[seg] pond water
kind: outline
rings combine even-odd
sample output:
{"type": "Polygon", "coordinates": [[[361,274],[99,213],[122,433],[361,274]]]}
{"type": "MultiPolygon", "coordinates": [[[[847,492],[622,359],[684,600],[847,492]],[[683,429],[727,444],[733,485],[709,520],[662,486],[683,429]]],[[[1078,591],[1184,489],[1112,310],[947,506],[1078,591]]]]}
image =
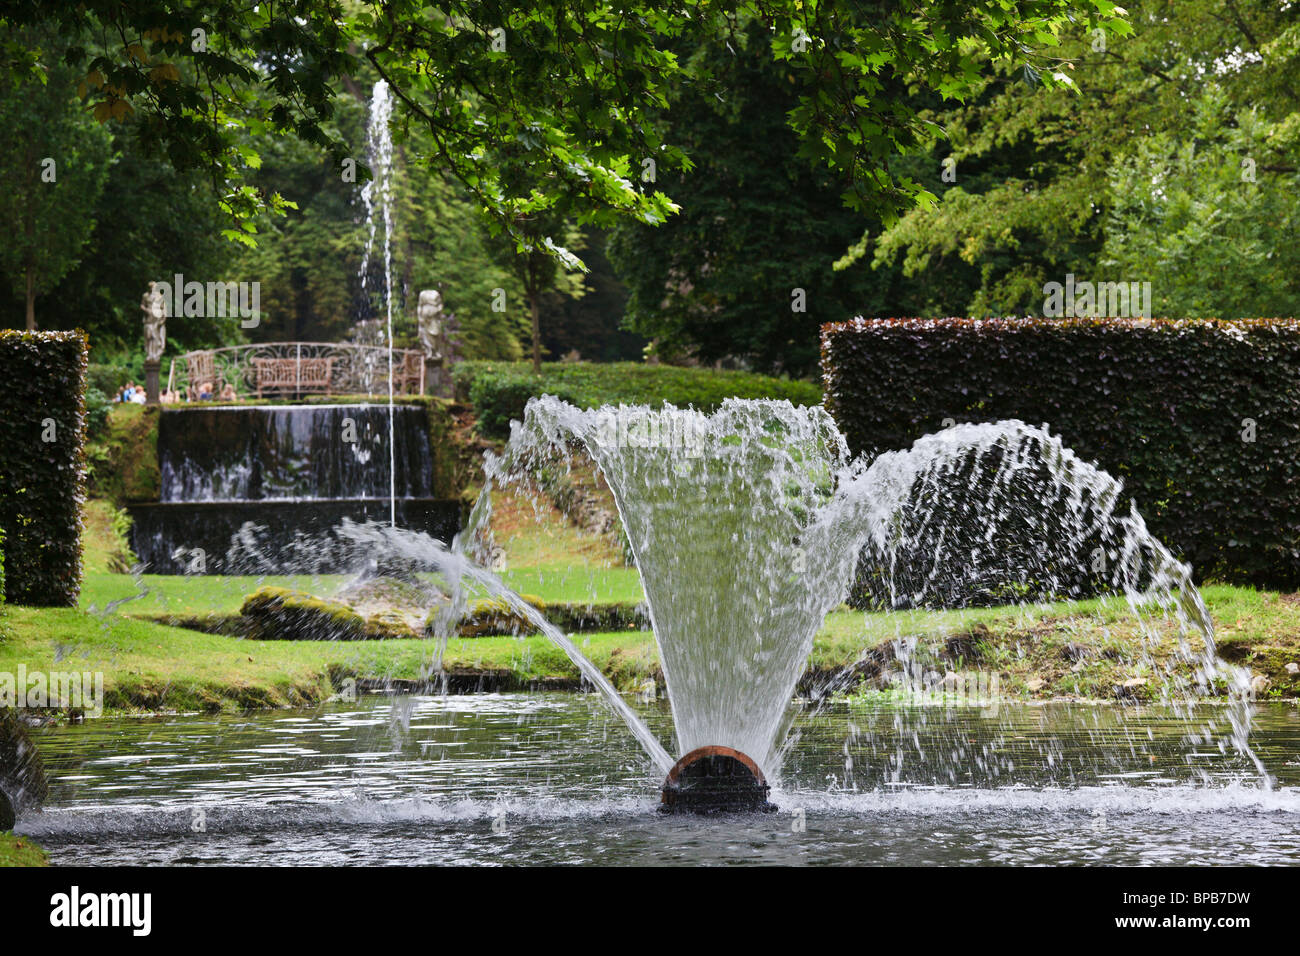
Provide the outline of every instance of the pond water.
{"type": "MultiPolygon", "coordinates": [[[[1182,724],[1157,709],[1057,704],[983,709],[841,702],[796,716],[794,744],[772,796],[780,812],[750,817],[665,817],[656,812],[660,781],[619,719],[590,694],[507,694],[437,697],[375,697],[303,711],[142,719],[107,718],[40,731],[37,738],[52,780],[46,808],[21,818],[18,830],[42,841],[57,864],[710,864],[1300,864],[1300,711],[1286,705],[1258,705],[1251,743],[1274,779],[1270,789],[1239,758],[1186,744],[1182,724]]],[[[666,743],[672,722],[665,704],[655,701],[636,708],[666,743]]]]}

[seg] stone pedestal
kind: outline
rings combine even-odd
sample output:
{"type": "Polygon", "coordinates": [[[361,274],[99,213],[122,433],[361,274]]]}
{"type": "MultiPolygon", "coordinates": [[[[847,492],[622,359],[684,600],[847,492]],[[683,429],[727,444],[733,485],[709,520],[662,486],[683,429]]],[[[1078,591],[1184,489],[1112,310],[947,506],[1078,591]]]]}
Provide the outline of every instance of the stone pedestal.
{"type": "Polygon", "coordinates": [[[440,360],[433,360],[426,358],[424,368],[424,388],[425,394],[446,398],[452,397],[450,372],[444,366],[440,360]]]}
{"type": "Polygon", "coordinates": [[[144,364],[145,378],[146,403],[152,405],[159,404],[160,400],[159,386],[160,360],[146,360],[144,364]]]}

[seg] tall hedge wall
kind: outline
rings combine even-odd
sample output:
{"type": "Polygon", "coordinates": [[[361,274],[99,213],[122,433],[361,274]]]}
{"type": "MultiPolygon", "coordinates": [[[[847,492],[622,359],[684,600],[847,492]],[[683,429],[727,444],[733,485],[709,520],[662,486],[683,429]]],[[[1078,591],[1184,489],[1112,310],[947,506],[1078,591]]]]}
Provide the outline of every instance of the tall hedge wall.
{"type": "Polygon", "coordinates": [[[1283,588],[1300,587],[1300,324],[1295,320],[1216,320],[1019,319],[860,319],[823,327],[821,343],[826,403],[854,451],[870,454],[902,448],[951,421],[978,422],[1015,418],[1036,425],[1045,423],[1079,454],[1120,478],[1153,532],[1195,568],[1198,577],[1283,588]]]}
{"type": "Polygon", "coordinates": [[[87,362],[87,341],[83,332],[21,332],[0,329],[0,527],[4,532],[6,598],[13,604],[72,606],[77,602],[81,580],[81,510],[85,480],[84,387],[87,362]]]}

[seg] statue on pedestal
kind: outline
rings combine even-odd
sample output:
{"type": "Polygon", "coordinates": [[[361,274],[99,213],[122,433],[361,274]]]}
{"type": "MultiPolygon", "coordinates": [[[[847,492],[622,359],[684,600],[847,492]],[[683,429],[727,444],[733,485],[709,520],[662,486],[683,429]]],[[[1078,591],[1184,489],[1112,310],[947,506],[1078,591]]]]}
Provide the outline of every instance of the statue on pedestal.
{"type": "Polygon", "coordinates": [[[167,310],[164,296],[157,288],[157,283],[150,281],[148,289],[142,298],[141,304],[145,341],[145,356],[147,360],[160,361],[165,347],[165,323],[167,310]]]}
{"type": "Polygon", "coordinates": [[[436,362],[442,359],[442,321],[443,305],[440,293],[436,290],[424,290],[419,293],[417,315],[419,340],[427,362],[436,362]]]}
{"type": "Polygon", "coordinates": [[[145,345],[145,361],[146,399],[149,404],[159,404],[159,370],[166,339],[165,326],[167,307],[165,297],[157,287],[157,283],[151,281],[141,300],[145,345]]]}

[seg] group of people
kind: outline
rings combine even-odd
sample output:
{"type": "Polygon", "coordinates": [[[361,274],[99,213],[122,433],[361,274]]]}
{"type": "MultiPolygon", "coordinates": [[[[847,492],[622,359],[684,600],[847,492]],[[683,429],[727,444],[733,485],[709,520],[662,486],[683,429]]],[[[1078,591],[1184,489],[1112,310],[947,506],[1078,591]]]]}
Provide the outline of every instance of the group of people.
{"type": "Polygon", "coordinates": [[[203,401],[218,399],[222,401],[229,401],[236,400],[238,395],[232,383],[225,383],[218,396],[214,391],[214,385],[211,381],[200,383],[196,400],[203,401]]]}
{"type": "MultiPolygon", "coordinates": [[[[202,401],[218,400],[231,401],[238,399],[238,395],[232,383],[226,383],[218,395],[212,382],[204,382],[199,385],[193,400],[202,401]]],[[[145,387],[129,382],[120,389],[115,398],[115,402],[142,404],[146,402],[147,396],[145,387]]],[[[175,404],[184,400],[183,392],[164,389],[159,394],[160,404],[175,404]]]]}
{"type": "Polygon", "coordinates": [[[115,402],[143,404],[146,402],[146,389],[129,381],[119,391],[115,398],[115,402]]]}

